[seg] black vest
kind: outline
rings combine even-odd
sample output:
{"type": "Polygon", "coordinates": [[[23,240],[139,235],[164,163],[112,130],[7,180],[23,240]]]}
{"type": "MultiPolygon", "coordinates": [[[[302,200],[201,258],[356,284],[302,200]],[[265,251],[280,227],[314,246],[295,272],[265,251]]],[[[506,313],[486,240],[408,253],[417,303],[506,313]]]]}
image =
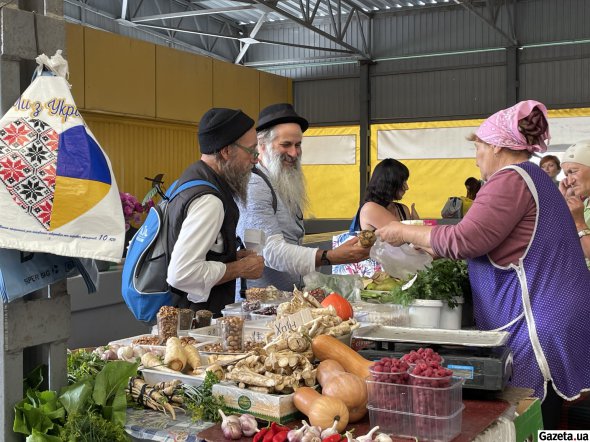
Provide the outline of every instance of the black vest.
{"type": "MultiPolygon", "coordinates": [[[[224,249],[222,253],[209,251],[206,256],[206,260],[226,263],[236,261],[237,242],[236,237],[236,229],[239,217],[239,210],[234,200],[231,190],[224,180],[202,161],[198,161],[188,167],[177,181],[179,186],[186,182],[197,179],[205,180],[215,185],[220,191],[220,193],[207,186],[196,186],[180,193],[168,206],[169,225],[168,234],[168,243],[173,247],[178,237],[183,222],[186,217],[189,205],[194,199],[207,194],[213,194],[222,200],[224,206],[225,214],[220,233],[223,239],[224,249]]],[[[205,308],[213,312],[215,317],[220,316],[220,312],[226,304],[234,303],[235,293],[235,279],[213,287],[207,302],[195,304],[198,308],[205,308]]],[[[178,305],[186,305],[186,295],[178,305]]]]}

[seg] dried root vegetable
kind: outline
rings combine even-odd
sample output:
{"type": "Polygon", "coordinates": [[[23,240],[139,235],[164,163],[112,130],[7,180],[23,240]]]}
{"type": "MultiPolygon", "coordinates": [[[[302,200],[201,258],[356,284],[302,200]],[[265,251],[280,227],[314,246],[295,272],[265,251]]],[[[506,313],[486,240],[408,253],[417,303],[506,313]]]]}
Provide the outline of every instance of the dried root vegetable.
{"type": "Polygon", "coordinates": [[[146,368],[162,371],[164,372],[178,374],[178,372],[167,367],[164,363],[159,357],[152,353],[150,352],[143,354],[141,358],[142,365],[146,368]]]}
{"type": "Polygon", "coordinates": [[[188,365],[194,370],[201,366],[201,360],[200,355],[197,349],[193,345],[187,344],[183,348],[187,359],[188,365]]]}
{"type": "MultiPolygon", "coordinates": [[[[162,392],[168,389],[176,390],[179,384],[171,385],[166,386],[160,390],[148,384],[142,379],[138,377],[132,377],[129,381],[127,391],[136,402],[147,407],[162,412],[167,415],[169,414],[174,421],[176,418],[176,413],[175,409],[179,409],[180,407],[172,405],[169,398],[162,392]]],[[[175,395],[171,395],[173,398],[175,395]]]]}
{"type": "Polygon", "coordinates": [[[254,386],[265,387],[274,387],[276,383],[275,380],[260,374],[247,370],[234,370],[225,374],[225,380],[230,380],[254,386]]]}
{"type": "Polygon", "coordinates": [[[184,350],[181,342],[179,338],[175,337],[170,337],[166,342],[166,350],[164,358],[164,363],[170,368],[177,371],[182,372],[187,362],[187,356],[184,350]]]}

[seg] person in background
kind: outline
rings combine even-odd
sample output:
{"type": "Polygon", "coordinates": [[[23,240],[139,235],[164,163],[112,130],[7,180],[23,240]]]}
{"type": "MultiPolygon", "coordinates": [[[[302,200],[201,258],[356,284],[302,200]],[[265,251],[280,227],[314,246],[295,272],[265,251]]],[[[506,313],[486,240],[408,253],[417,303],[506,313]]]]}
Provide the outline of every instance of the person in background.
{"type": "Polygon", "coordinates": [[[292,291],[294,285],[301,286],[303,276],[313,271],[319,266],[360,261],[368,257],[370,249],[361,247],[358,243],[358,238],[354,238],[336,249],[327,250],[301,246],[305,232],[303,221],[303,212],[308,202],[301,162],[303,133],[308,127],[308,121],[297,114],[291,104],[279,103],[267,107],[261,110],[257,127],[260,156],[259,170],[251,175],[248,187],[250,198],[240,204],[240,219],[237,231],[242,238],[246,229],[258,229],[264,231],[266,238],[263,255],[266,264],[262,278],[255,281],[249,280],[247,284],[248,288],[274,286],[281,290],[292,291]],[[273,198],[276,198],[276,212],[273,206],[273,198]]]}
{"type": "Polygon", "coordinates": [[[561,171],[560,160],[556,156],[552,155],[545,155],[540,161],[540,166],[552,179],[556,185],[559,185],[559,181],[557,180],[557,176],[561,171]]]}
{"type": "Polygon", "coordinates": [[[402,163],[389,157],[380,162],[375,168],[366,189],[363,203],[356,215],[351,226],[351,231],[374,230],[383,226],[392,220],[400,221],[420,218],[415,209],[415,205],[411,203],[411,210],[405,205],[399,202],[410,187],[407,182],[410,174],[408,168],[402,163]]]}
{"type": "Polygon", "coordinates": [[[590,140],[583,140],[569,147],[564,153],[562,166],[566,176],[560,183],[559,188],[565,198],[575,223],[586,260],[587,265],[590,270],[590,140]]]}
{"type": "Polygon", "coordinates": [[[254,121],[240,110],[212,108],[200,120],[198,136],[201,154],[201,159],[188,167],[178,180],[178,186],[190,180],[201,179],[209,182],[217,187],[218,191],[206,186],[198,186],[184,191],[168,204],[169,232],[169,243],[174,245],[168,270],[167,281],[178,293],[185,293],[188,306],[194,310],[209,309],[217,318],[225,305],[233,302],[236,278],[256,278],[261,277],[264,265],[262,257],[247,251],[237,251],[236,228],[240,214],[233,197],[245,202],[247,198],[247,186],[252,168],[257,162],[256,147],[257,143],[254,121]]]}
{"type": "MultiPolygon", "coordinates": [[[[420,219],[412,203],[411,210],[405,205],[396,201],[401,200],[408,189],[409,170],[404,164],[394,159],[389,158],[383,160],[375,167],[365,191],[364,200],[353,219],[348,232],[337,235],[333,239],[333,246],[338,246],[356,235],[361,230],[374,230],[385,225],[392,220],[401,221],[411,219],[420,219]]],[[[332,273],[337,274],[354,274],[366,277],[371,277],[377,272],[383,272],[382,265],[374,259],[370,258],[360,262],[344,264],[333,266],[332,273]]]]}
{"type": "Polygon", "coordinates": [[[476,196],[479,191],[481,187],[481,181],[473,177],[468,177],[470,178],[467,178],[464,184],[466,188],[467,192],[466,197],[471,200],[475,200],[476,196]]]}
{"type": "Polygon", "coordinates": [[[461,213],[463,218],[465,215],[472,205],[475,198],[481,187],[481,181],[473,177],[468,177],[464,184],[467,192],[466,197],[461,198],[462,202],[461,213]]]}
{"type": "Polygon", "coordinates": [[[590,285],[590,274],[586,267],[577,229],[568,210],[564,199],[547,174],[529,160],[533,153],[545,151],[549,133],[546,108],[541,102],[526,100],[488,117],[470,138],[476,146],[476,161],[485,182],[467,215],[457,225],[419,226],[404,225],[394,221],[376,232],[382,239],[395,245],[410,243],[429,251],[435,256],[468,260],[469,277],[473,295],[475,323],[480,330],[504,330],[510,333],[507,343],[513,353],[512,385],[534,389],[534,395],[542,400],[542,411],[545,429],[557,429],[563,400],[575,400],[582,391],[590,389],[590,352],[582,351],[590,340],[588,292],[590,285]]]}

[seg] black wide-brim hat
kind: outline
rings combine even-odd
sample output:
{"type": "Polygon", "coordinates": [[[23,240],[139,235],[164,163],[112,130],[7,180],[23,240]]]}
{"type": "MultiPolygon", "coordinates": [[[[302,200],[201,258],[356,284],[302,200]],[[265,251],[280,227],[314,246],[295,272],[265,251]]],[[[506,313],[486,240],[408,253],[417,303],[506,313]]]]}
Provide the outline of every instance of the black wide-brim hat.
{"type": "Polygon", "coordinates": [[[301,128],[302,132],[304,132],[308,129],[309,125],[307,120],[296,113],[292,105],[288,103],[279,103],[268,106],[260,111],[258,122],[256,129],[257,132],[264,130],[279,124],[290,123],[297,123],[301,128]]]}

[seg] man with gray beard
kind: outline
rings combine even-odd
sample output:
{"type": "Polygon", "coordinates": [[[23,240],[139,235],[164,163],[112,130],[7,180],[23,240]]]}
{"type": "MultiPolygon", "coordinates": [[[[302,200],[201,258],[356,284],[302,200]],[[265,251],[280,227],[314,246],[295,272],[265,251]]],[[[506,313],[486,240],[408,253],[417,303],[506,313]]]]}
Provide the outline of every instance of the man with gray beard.
{"type": "Polygon", "coordinates": [[[237,229],[237,235],[244,239],[245,229],[258,229],[264,231],[266,238],[263,254],[265,266],[262,278],[248,281],[247,287],[266,287],[271,284],[281,290],[292,291],[294,285],[301,287],[302,277],[322,265],[352,263],[364,260],[369,256],[369,250],[357,244],[358,239],[354,238],[335,249],[325,250],[301,246],[304,235],[303,213],[308,203],[304,177],[301,166],[301,149],[303,133],[308,127],[308,121],[298,115],[290,104],[282,103],[266,107],[260,112],[257,131],[260,160],[256,172],[251,175],[248,190],[249,197],[247,203],[240,203],[240,218],[237,229]],[[276,197],[276,211],[273,203],[273,192],[276,197]]]}
{"type": "Polygon", "coordinates": [[[247,188],[252,168],[258,162],[257,141],[253,120],[240,110],[213,108],[200,119],[198,136],[201,154],[201,159],[188,167],[178,180],[178,186],[193,180],[202,180],[212,184],[214,188],[207,185],[199,185],[183,191],[168,204],[168,245],[172,251],[166,279],[176,293],[181,294],[179,306],[188,306],[194,310],[208,309],[217,317],[225,305],[233,302],[236,278],[259,278],[262,274],[264,264],[262,258],[251,251],[237,250],[236,228],[240,212],[233,198],[243,203],[247,202],[247,188]]]}

